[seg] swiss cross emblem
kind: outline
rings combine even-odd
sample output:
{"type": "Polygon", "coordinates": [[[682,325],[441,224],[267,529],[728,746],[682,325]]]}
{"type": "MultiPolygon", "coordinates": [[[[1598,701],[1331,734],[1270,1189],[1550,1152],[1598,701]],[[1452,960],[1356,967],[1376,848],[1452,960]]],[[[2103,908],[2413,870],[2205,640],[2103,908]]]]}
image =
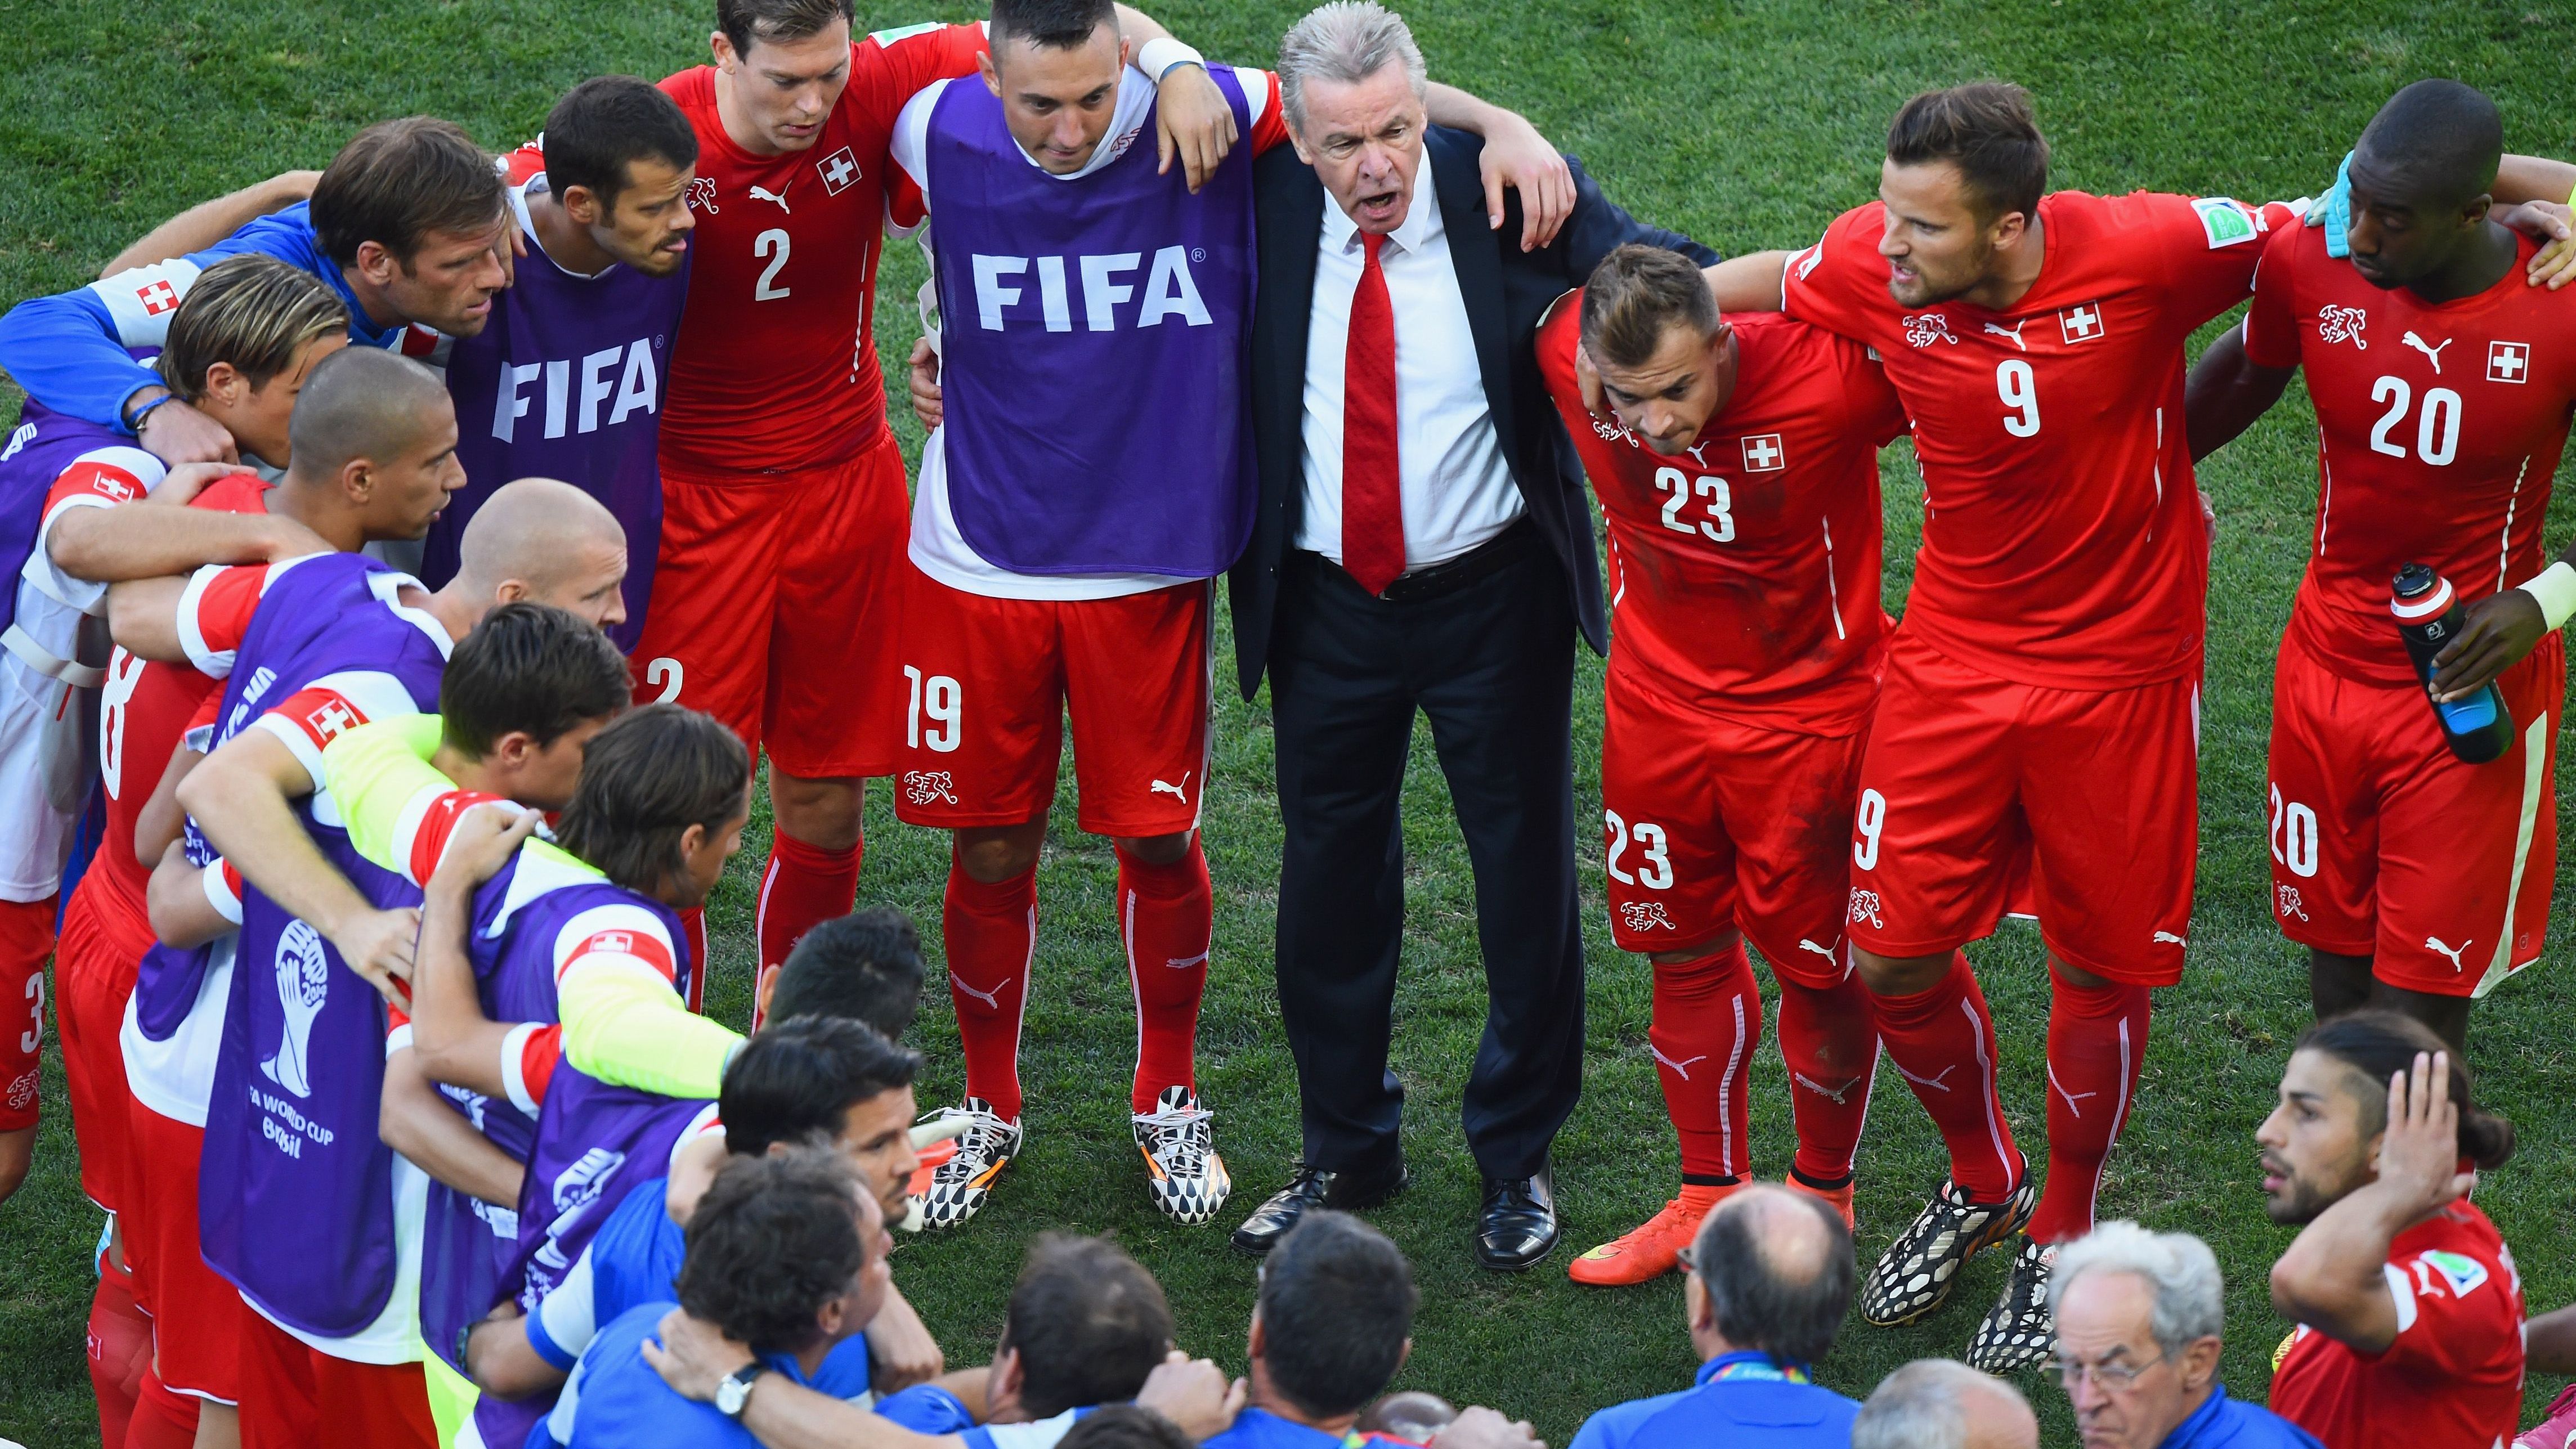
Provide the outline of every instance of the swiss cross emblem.
{"type": "Polygon", "coordinates": [[[2063,342],[2071,345],[2091,340],[2104,334],[2105,326],[2099,302],[2088,302],[2060,311],[2057,316],[2063,342]]]}
{"type": "Polygon", "coordinates": [[[2487,381],[2522,385],[2527,379],[2530,360],[2530,345],[2526,343],[2496,340],[2490,342],[2487,360],[2487,381]]]}
{"type": "Polygon", "coordinates": [[[1744,436],[1740,443],[1744,469],[1750,472],[1778,471],[1784,466],[1785,458],[1782,435],[1777,433],[1744,436]]]}
{"type": "Polygon", "coordinates": [[[137,289],[137,297],[147,315],[157,315],[175,309],[179,301],[176,290],[168,280],[162,279],[137,289]]]}
{"type": "Polygon", "coordinates": [[[307,722],[318,737],[326,741],[362,722],[356,713],[341,701],[331,700],[307,714],[307,722]]]}
{"type": "Polygon", "coordinates": [[[138,481],[130,473],[93,463],[83,485],[91,493],[121,503],[133,500],[139,490],[138,481]]]}
{"type": "Polygon", "coordinates": [[[592,948],[602,951],[623,954],[633,954],[633,939],[630,933],[622,931],[596,933],[589,943],[592,948]]]}
{"type": "Polygon", "coordinates": [[[815,164],[828,195],[837,195],[860,178],[861,171],[851,148],[845,146],[815,164]]]}

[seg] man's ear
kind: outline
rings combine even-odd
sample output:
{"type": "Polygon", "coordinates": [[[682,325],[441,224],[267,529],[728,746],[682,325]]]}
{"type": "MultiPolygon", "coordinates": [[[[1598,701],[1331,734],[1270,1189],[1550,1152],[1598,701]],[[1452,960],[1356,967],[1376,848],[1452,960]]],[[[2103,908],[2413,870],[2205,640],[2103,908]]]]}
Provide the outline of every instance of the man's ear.
{"type": "Polygon", "coordinates": [[[209,402],[222,406],[236,406],[253,390],[246,375],[228,361],[216,361],[207,366],[202,395],[209,402]]]}
{"type": "Polygon", "coordinates": [[[568,216],[578,224],[587,227],[601,225],[607,218],[608,207],[590,187],[575,185],[559,191],[557,198],[568,216]]]}
{"type": "MultiPolygon", "coordinates": [[[[506,767],[515,767],[524,764],[541,749],[530,733],[525,731],[508,731],[495,739],[487,752],[487,757],[506,767]]],[[[510,601],[505,593],[503,602],[510,601]]]]}
{"type": "Polygon", "coordinates": [[[1696,1272],[1685,1274],[1685,1308],[1686,1326],[1694,1332],[1708,1325],[1712,1316],[1710,1301],[1705,1285],[1696,1272]]]}
{"type": "Polygon", "coordinates": [[[1400,1347],[1397,1368],[1399,1372],[1404,1363],[1408,1361],[1414,1343],[1408,1335],[1400,1347]]]}
{"type": "Polygon", "coordinates": [[[720,29],[710,33],[710,49],[714,66],[720,70],[731,71],[737,68],[739,59],[728,36],[720,29]]]}
{"type": "Polygon", "coordinates": [[[990,93],[998,98],[1002,93],[1002,85],[989,48],[978,52],[977,57],[978,73],[990,93]]]}
{"type": "Polygon", "coordinates": [[[702,823],[693,823],[685,827],[678,843],[684,857],[693,857],[709,844],[708,828],[702,823]]]}
{"type": "Polygon", "coordinates": [[[2222,1350],[2222,1339],[2215,1334],[2198,1339],[2186,1346],[2182,1362],[2179,1366],[2186,1391],[2195,1392],[2216,1379],[2222,1350]]]}
{"type": "Polygon", "coordinates": [[[1023,1365],[1017,1349],[1005,1343],[998,1347],[990,1368],[992,1382],[988,1390],[988,1411],[993,1401],[1017,1401],[1024,1385],[1023,1365]]]}
{"type": "Polygon", "coordinates": [[[361,241],[350,268],[374,286],[384,286],[401,268],[401,264],[382,243],[373,240],[361,241]]]}
{"type": "Polygon", "coordinates": [[[2028,213],[2014,210],[1999,217],[1990,229],[1994,246],[2000,247],[2011,246],[2026,232],[2029,221],[2028,213]]]}
{"type": "Polygon", "coordinates": [[[335,478],[345,501],[362,508],[371,500],[374,486],[374,467],[372,460],[362,457],[352,459],[343,464],[335,478]]]}
{"type": "Polygon", "coordinates": [[[534,596],[532,589],[524,581],[513,578],[505,580],[495,590],[495,602],[502,605],[531,600],[534,596]]]}
{"type": "Polygon", "coordinates": [[[778,977],[783,969],[782,965],[774,963],[761,967],[757,976],[755,992],[756,1017],[764,1021],[768,1018],[776,987],[778,977]]]}
{"type": "Polygon", "coordinates": [[[829,1301],[819,1310],[817,1319],[818,1325],[826,1339],[836,1339],[841,1336],[841,1328],[845,1319],[849,1295],[845,1294],[829,1301]]]}
{"type": "Polygon", "coordinates": [[[1257,1306],[1251,1318],[1247,1344],[1247,1359],[1257,1360],[1263,1357],[1266,1351],[1266,1332],[1257,1306]]]}

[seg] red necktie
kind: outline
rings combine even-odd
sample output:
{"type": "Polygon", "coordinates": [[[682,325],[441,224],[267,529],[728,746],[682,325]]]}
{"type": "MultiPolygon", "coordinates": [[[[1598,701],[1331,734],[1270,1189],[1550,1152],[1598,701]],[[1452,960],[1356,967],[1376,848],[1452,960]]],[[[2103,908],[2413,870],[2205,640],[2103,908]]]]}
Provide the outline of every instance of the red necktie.
{"type": "Polygon", "coordinates": [[[1395,349],[1391,304],[1380,262],[1383,235],[1362,233],[1365,262],[1351,301],[1346,353],[1342,473],[1342,559],[1344,569],[1372,595],[1379,595],[1405,571],[1405,547],[1400,486],[1395,349]]]}

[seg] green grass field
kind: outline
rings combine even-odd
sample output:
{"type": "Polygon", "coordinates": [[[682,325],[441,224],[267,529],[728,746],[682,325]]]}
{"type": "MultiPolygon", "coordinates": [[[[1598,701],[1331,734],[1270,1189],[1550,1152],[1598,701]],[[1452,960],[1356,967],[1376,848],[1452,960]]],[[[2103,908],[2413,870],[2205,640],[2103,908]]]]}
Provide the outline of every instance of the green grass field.
{"type": "MultiPolygon", "coordinates": [[[[2575,154],[2576,11],[2554,0],[2253,0],[2249,3],[1684,0],[1499,5],[1419,0],[1406,6],[1435,74],[1524,111],[1631,209],[1730,251],[1805,244],[1838,211],[1872,195],[1886,116],[1914,90],[1989,75],[2033,88],[2066,186],[2290,196],[2315,192],[2379,102],[2423,75],[2458,75],[2498,97],[2514,150],[2575,154]]],[[[0,78],[0,299],[78,285],[129,239],[185,204],[286,167],[319,166],[357,125],[424,109],[452,117],[495,148],[530,135],[562,88],[599,71],[658,75],[704,58],[709,7],[695,0],[434,0],[395,8],[331,0],[0,0],[21,56],[0,78]]],[[[1568,1255],[1638,1222],[1668,1195],[1676,1159],[1645,1045],[1649,976],[1592,921],[1588,1091],[1558,1147],[1568,1246],[1530,1275],[1497,1279],[1472,1268],[1465,1238],[1478,1184],[1456,1127],[1457,1095],[1482,1020],[1470,877],[1425,734],[1406,786],[1411,898],[1398,1042],[1416,1190],[1373,1218],[1411,1253],[1424,1300],[1403,1385],[1509,1409],[1561,1446],[1593,1407],[1689,1382],[1679,1280],[1612,1292],[1579,1292],[1562,1277],[1568,1255]]],[[[2303,960],[2269,926],[2263,767],[2271,658],[2304,556],[2316,482],[2305,402],[2297,396],[2204,473],[2220,509],[2203,743],[2203,861],[2188,977],[2160,995],[2141,1096],[2104,1184],[2103,1211],[2208,1236],[2229,1277],[2228,1383],[2259,1398],[2285,1325],[2269,1308],[2264,1273],[2289,1237],[2261,1214],[2250,1137],[2307,1010],[2303,960]]],[[[958,1364],[987,1356],[1024,1238],[1045,1227],[1113,1233],[1162,1278],[1179,1312],[1185,1346],[1237,1370],[1255,1276],[1216,1227],[1176,1230],[1147,1206],[1124,1116],[1133,1024],[1109,905],[1115,866],[1107,845],[1059,826],[1041,876],[1044,943],[1024,1046],[1030,1150],[984,1216],[962,1232],[906,1244],[897,1275],[958,1364]]],[[[1245,1210],[1278,1185],[1297,1143],[1293,1070],[1276,1019],[1269,963],[1278,845],[1266,707],[1223,698],[1206,838],[1219,899],[1214,969],[1202,1027],[1202,1082],[1245,1210]]],[[[0,1435],[47,1448],[95,1441],[81,1345],[97,1216],[79,1197],[56,1060],[35,1176],[0,1217],[0,1435]]],[[[2565,964],[2554,959],[2482,1007],[2472,1039],[2484,1097],[2517,1120],[2524,1149],[2479,1195],[2514,1244],[2535,1311],[2576,1298],[2576,1258],[2563,1245],[2572,1176],[2565,964]]],[[[1866,1262],[1943,1174],[1939,1143],[1900,1080],[1887,1072],[1862,1158],[1859,1202],[1866,1262]]],[[[1973,953],[2003,1029],[2007,1099],[2026,1143],[2041,1140],[2044,974],[2035,932],[2011,926],[1973,953]]],[[[2005,1269],[1981,1259],[1948,1309],[1905,1331],[1851,1328],[1821,1374],[1854,1395],[1909,1358],[1960,1353],[2005,1269]]],[[[935,940],[946,843],[895,823],[881,788],[870,795],[863,900],[907,907],[935,940]]],[[[1154,11],[1212,57],[1266,64],[1297,3],[1168,0],[1154,11]]],[[[751,888],[765,845],[765,814],[718,898],[713,1009],[738,1025],[748,1016],[751,888]]],[[[1902,609],[1919,521],[1919,478],[1903,445],[1887,454],[1890,610],[1902,609]]],[[[930,1057],[923,1102],[952,1099],[962,1081],[943,978],[935,969],[916,1042],[930,1057]]],[[[1776,1177],[1791,1151],[1784,1080],[1768,1052],[1755,1082],[1756,1166],[1776,1177]]],[[[1577,793],[1597,797],[1598,661],[1581,669],[1577,793]]],[[[865,26],[974,14],[955,0],[907,10],[865,0],[865,26]]],[[[2031,1378],[2049,1443],[2074,1441],[2062,1394],[2031,1378]]],[[[922,275],[916,252],[890,249],[884,296],[908,300],[922,275]]],[[[881,344],[891,364],[916,330],[906,306],[887,305],[881,344]]],[[[1588,841],[1585,887],[1598,901],[1598,841],[1588,841]]],[[[2549,954],[2567,954],[2566,909],[2549,954]]]]}

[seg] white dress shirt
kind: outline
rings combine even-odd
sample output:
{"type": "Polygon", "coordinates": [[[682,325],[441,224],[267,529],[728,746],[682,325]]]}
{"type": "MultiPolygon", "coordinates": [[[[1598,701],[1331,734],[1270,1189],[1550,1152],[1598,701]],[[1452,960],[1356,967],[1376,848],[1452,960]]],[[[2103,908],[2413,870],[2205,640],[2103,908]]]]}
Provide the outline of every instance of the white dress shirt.
{"type": "MultiPolygon", "coordinates": [[[[1525,512],[1491,415],[1471,331],[1426,158],[1404,219],[1380,247],[1380,264],[1389,294],[1395,338],[1400,492],[1408,572],[1454,558],[1491,539],[1525,512]]],[[[1303,393],[1303,510],[1295,545],[1342,561],[1342,483],[1344,379],[1351,303],[1365,263],[1361,233],[1330,195],[1321,226],[1303,393]]]]}

